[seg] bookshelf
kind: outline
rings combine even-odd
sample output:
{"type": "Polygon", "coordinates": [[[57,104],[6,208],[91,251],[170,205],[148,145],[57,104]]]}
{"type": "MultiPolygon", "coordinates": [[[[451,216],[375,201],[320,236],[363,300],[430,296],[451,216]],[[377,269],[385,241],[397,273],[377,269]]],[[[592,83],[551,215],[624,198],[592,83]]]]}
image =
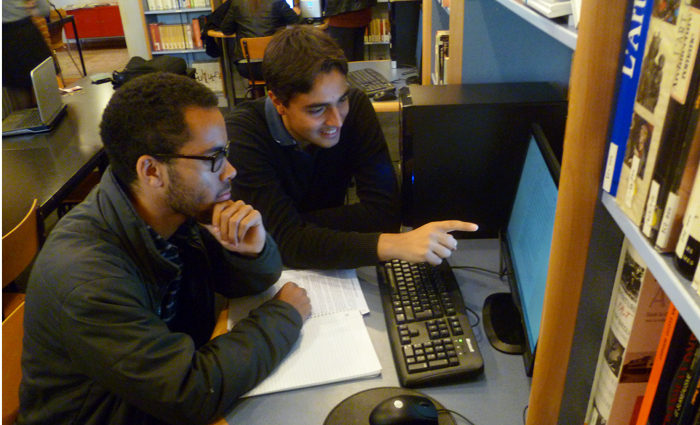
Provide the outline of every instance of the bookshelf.
{"type": "MultiPolygon", "coordinates": [[[[179,8],[156,10],[150,10],[147,0],[143,0],[143,7],[145,19],[145,23],[147,32],[150,24],[171,25],[182,25],[181,32],[183,37],[188,39],[192,35],[187,33],[185,25],[191,25],[192,20],[202,15],[208,15],[211,11],[211,6],[201,7],[179,8]]],[[[212,59],[205,52],[204,48],[188,47],[180,48],[165,48],[162,50],[155,50],[153,47],[153,37],[150,33],[147,42],[151,56],[158,55],[172,55],[182,57],[186,60],[189,67],[195,60],[207,60],[212,59]]]]}
{"type": "MultiPolygon", "coordinates": [[[[434,57],[434,39],[437,30],[450,29],[450,63],[447,70],[451,83],[472,83],[532,81],[549,81],[560,87],[570,101],[564,145],[564,157],[541,331],[527,414],[527,424],[583,423],[592,383],[623,237],[628,233],[633,236],[638,231],[614,220],[619,214],[600,197],[601,176],[618,71],[626,12],[631,3],[626,0],[588,0],[582,9],[578,29],[571,28],[565,20],[550,20],[516,0],[478,0],[471,2],[453,1],[449,10],[443,9],[439,0],[423,0],[422,84],[430,84],[434,57]]],[[[659,278],[672,300],[680,302],[683,318],[700,327],[700,298],[692,295],[688,302],[689,284],[672,273],[659,278]]],[[[669,263],[653,251],[636,245],[657,269],[669,269],[669,263]]]]}
{"type": "Polygon", "coordinates": [[[502,82],[547,81],[554,83],[564,95],[569,87],[571,65],[578,35],[577,30],[566,23],[566,19],[550,20],[516,0],[477,0],[473,2],[453,1],[448,8],[443,7],[440,0],[423,0],[422,57],[428,59],[422,61],[422,84],[429,84],[433,82],[435,36],[438,30],[450,30],[450,62],[446,70],[449,82],[458,84],[502,82]]]}
{"type": "MultiPolygon", "coordinates": [[[[390,56],[389,50],[391,42],[389,40],[383,41],[370,41],[366,39],[364,43],[365,45],[365,60],[387,60],[390,56]]],[[[368,27],[370,36],[376,35],[381,37],[380,33],[382,32],[381,26],[374,20],[379,19],[384,19],[389,20],[389,0],[378,0],[378,3],[372,9],[372,21],[368,27]]]]}

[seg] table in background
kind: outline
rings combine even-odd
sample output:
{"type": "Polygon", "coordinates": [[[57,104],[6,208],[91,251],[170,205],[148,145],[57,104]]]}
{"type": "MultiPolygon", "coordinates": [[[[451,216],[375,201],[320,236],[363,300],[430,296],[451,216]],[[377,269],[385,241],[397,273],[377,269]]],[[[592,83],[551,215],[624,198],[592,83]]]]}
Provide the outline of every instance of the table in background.
{"type": "MultiPolygon", "coordinates": [[[[228,424],[276,424],[295,425],[322,424],[333,408],[351,395],[371,388],[399,386],[386,328],[374,267],[364,267],[357,270],[361,286],[370,310],[364,318],[369,334],[382,366],[382,372],[380,377],[338,383],[242,399],[226,417],[228,424]]],[[[449,409],[464,415],[477,425],[496,424],[518,425],[523,423],[523,412],[529,401],[531,379],[526,376],[522,356],[505,355],[493,349],[487,340],[481,322],[473,328],[484,360],[485,373],[471,382],[417,389],[435,399],[449,409]]],[[[454,270],[467,305],[481,317],[482,306],[486,297],[495,292],[508,291],[508,284],[494,275],[479,271],[454,270]]],[[[449,259],[451,266],[476,266],[495,271],[499,270],[499,241],[494,239],[482,240],[460,240],[458,248],[449,259]]],[[[475,317],[470,313],[470,322],[474,323],[475,317]]]]}
{"type": "MultiPolygon", "coordinates": [[[[76,43],[83,72],[82,75],[86,76],[87,74],[82,51],[81,43],[76,26],[75,19],[73,15],[66,15],[57,20],[54,20],[47,22],[47,26],[50,30],[54,27],[59,25],[64,27],[65,23],[70,23],[72,26],[72,30],[76,43]]],[[[69,29],[65,31],[68,33],[69,29]]],[[[65,46],[68,46],[67,42],[65,46]]]]}
{"type": "Polygon", "coordinates": [[[99,132],[99,125],[103,111],[114,91],[113,86],[108,83],[96,85],[91,83],[89,77],[84,77],[71,86],[81,85],[83,90],[61,97],[68,110],[51,132],[2,138],[2,216],[3,235],[10,230],[21,221],[28,211],[34,199],[38,199],[40,216],[45,217],[55,210],[63,198],[67,195],[95,168],[106,166],[107,162],[99,132]]]}

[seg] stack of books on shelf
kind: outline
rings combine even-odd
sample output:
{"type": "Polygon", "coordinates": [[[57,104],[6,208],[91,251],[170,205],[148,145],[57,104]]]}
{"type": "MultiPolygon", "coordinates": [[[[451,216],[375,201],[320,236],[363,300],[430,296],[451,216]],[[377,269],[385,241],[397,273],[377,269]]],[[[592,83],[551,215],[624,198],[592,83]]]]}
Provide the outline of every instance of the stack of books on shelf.
{"type": "Polygon", "coordinates": [[[153,52],[169,50],[202,49],[203,45],[199,22],[195,17],[190,24],[175,24],[153,23],[149,24],[149,29],[151,37],[151,47],[153,52]]]}
{"type": "MultiPolygon", "coordinates": [[[[602,188],[613,196],[620,208],[641,231],[659,253],[675,253],[675,263],[679,272],[690,280],[694,278],[700,253],[700,185],[697,171],[700,160],[700,133],[697,128],[700,111],[700,72],[698,50],[700,39],[700,8],[689,2],[636,2],[633,8],[628,35],[625,60],[621,72],[617,103],[614,109],[609,148],[602,188]]],[[[700,286],[700,275],[694,285],[697,290],[700,286]]]]}
{"type": "Polygon", "coordinates": [[[569,15],[573,13],[571,0],[525,0],[525,4],[548,18],[554,18],[569,15]]]}
{"type": "Polygon", "coordinates": [[[210,8],[211,6],[210,0],[147,0],[148,11],[169,10],[185,9],[200,8],[210,8]]]}
{"type": "Polygon", "coordinates": [[[374,18],[366,28],[365,33],[364,39],[365,43],[387,43],[391,41],[390,26],[389,19],[383,18],[374,18]]]}

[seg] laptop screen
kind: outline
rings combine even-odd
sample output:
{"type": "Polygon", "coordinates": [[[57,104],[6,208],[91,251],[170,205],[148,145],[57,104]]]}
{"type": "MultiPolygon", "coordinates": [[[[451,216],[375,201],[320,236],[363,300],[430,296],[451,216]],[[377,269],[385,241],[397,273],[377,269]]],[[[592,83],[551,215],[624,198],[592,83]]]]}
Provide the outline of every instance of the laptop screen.
{"type": "Polygon", "coordinates": [[[31,77],[38,107],[41,119],[43,124],[49,124],[52,120],[63,108],[63,104],[61,99],[57,80],[57,76],[53,58],[49,57],[31,71],[31,77]]]}
{"type": "Polygon", "coordinates": [[[530,351],[534,353],[540,328],[554,224],[558,190],[559,167],[540,130],[536,128],[531,138],[507,229],[507,236],[515,281],[517,286],[519,300],[514,300],[521,305],[527,339],[530,351]]]}

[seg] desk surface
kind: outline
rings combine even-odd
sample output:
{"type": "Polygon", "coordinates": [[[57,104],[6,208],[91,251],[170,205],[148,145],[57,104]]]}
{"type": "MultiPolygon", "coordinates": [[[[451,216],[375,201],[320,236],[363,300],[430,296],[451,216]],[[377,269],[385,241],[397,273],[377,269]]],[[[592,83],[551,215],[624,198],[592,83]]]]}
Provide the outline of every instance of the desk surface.
{"type": "MultiPolygon", "coordinates": [[[[364,319],[372,341],[382,366],[381,377],[346,382],[242,399],[226,417],[228,424],[276,424],[295,425],[322,424],[330,411],[347,397],[366,389],[389,386],[394,387],[399,385],[387,336],[374,267],[358,268],[358,276],[370,310],[364,319]]],[[[523,424],[523,411],[528,404],[531,380],[526,375],[522,356],[507,355],[496,351],[490,346],[480,321],[474,330],[484,360],[485,372],[479,378],[466,383],[419,389],[445,406],[467,417],[475,424],[523,424]]],[[[494,275],[477,271],[455,270],[467,306],[476,312],[481,320],[481,311],[485,298],[493,292],[508,291],[508,284],[494,275]]],[[[499,266],[499,240],[460,240],[458,249],[449,260],[451,266],[476,266],[496,271],[499,266]]],[[[476,320],[470,315],[472,323],[476,320]]]]}
{"type": "Polygon", "coordinates": [[[103,111],[114,91],[112,85],[107,83],[95,85],[86,77],[73,84],[82,86],[83,90],[62,97],[67,107],[67,111],[55,128],[50,132],[31,135],[2,137],[2,180],[3,234],[12,229],[26,214],[33,200],[38,198],[40,211],[45,216],[54,210],[62,198],[66,196],[89,172],[93,170],[106,158],[99,132],[99,125],[103,111]]]}

